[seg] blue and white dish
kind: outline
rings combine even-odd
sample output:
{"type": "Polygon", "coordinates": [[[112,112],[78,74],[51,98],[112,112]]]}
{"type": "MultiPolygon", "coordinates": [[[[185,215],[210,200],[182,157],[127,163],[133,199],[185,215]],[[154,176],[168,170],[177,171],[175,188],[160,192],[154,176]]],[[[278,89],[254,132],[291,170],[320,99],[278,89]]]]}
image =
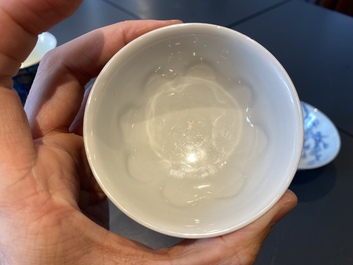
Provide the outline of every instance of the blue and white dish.
{"type": "Polygon", "coordinates": [[[301,102],[303,114],[304,126],[304,141],[302,155],[298,168],[299,169],[312,169],[324,166],[332,161],[336,157],[339,152],[341,143],[339,134],[337,129],[330,119],[316,108],[304,102],[301,102]]]}

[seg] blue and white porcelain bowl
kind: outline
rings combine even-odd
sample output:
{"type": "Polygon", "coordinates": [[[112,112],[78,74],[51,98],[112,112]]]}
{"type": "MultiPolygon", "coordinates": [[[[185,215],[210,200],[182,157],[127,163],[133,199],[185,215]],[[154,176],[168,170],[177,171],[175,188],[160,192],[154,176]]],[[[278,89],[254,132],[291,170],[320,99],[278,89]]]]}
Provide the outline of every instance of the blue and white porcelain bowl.
{"type": "Polygon", "coordinates": [[[312,169],[324,166],[332,161],[336,157],[339,152],[341,143],[337,129],[330,119],[316,108],[304,102],[301,102],[304,122],[304,142],[302,154],[298,169],[312,169]]]}

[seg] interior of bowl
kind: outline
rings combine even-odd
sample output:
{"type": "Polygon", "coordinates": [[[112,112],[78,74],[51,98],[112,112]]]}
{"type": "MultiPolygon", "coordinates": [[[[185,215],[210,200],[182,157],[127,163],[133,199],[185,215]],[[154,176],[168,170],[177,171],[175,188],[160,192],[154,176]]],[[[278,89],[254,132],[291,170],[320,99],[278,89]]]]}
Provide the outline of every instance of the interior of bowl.
{"type": "Polygon", "coordinates": [[[84,122],[84,137],[86,150],[91,167],[99,183],[112,202],[134,220],[156,231],[173,236],[195,238],[215,236],[236,230],[255,220],[270,208],[281,196],[289,185],[296,171],[302,148],[303,132],[300,102],[290,78],[275,58],[259,44],[240,33],[221,27],[203,24],[184,24],[160,29],[145,35],[126,46],[110,61],[97,79],[87,104],[84,122]]]}

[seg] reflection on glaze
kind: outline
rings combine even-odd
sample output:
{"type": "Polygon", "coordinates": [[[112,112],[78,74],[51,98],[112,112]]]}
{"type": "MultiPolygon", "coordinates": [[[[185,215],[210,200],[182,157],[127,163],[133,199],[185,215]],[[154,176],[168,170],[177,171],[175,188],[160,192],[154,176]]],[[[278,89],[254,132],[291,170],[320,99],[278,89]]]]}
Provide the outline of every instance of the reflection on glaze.
{"type": "Polygon", "coordinates": [[[246,177],[244,168],[254,151],[251,147],[255,145],[259,137],[265,138],[264,133],[251,123],[248,109],[243,109],[233,96],[218,82],[212,69],[205,64],[201,64],[191,68],[183,75],[172,75],[167,77],[162,75],[155,75],[147,84],[145,90],[145,99],[142,104],[130,107],[126,112],[121,121],[124,132],[125,148],[127,152],[127,169],[130,176],[139,181],[157,187],[166,201],[178,206],[194,205],[201,200],[209,198],[214,199],[235,196],[243,185],[246,177]]]}
{"type": "Polygon", "coordinates": [[[152,150],[162,159],[167,161],[170,165],[170,174],[177,178],[201,178],[213,175],[225,164],[233,151],[239,139],[239,133],[236,128],[238,124],[242,123],[240,110],[233,98],[217,84],[211,74],[205,74],[211,69],[203,67],[202,71],[206,78],[199,77],[200,67],[193,69],[183,76],[179,76],[167,83],[163,78],[158,77],[147,86],[147,94],[149,99],[147,103],[146,122],[147,133],[152,150]]]}

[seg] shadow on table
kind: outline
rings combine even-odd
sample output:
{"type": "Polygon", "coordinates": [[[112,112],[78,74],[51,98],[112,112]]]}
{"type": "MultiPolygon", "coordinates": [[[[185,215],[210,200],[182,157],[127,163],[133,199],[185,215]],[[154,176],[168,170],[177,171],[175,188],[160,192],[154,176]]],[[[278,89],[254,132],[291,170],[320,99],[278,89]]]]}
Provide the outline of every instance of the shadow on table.
{"type": "Polygon", "coordinates": [[[323,197],[330,192],[330,190],[334,187],[336,180],[336,169],[333,163],[326,166],[317,169],[309,170],[298,170],[289,188],[297,195],[299,202],[305,202],[314,201],[319,199],[323,197]]]}

